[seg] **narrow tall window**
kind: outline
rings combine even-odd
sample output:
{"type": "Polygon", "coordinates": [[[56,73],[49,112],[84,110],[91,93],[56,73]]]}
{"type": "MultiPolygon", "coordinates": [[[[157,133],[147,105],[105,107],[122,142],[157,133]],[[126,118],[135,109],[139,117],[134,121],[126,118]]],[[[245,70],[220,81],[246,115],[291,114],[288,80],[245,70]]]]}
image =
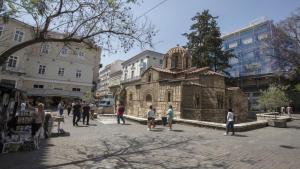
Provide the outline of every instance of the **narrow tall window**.
{"type": "Polygon", "coordinates": [[[147,94],[146,97],[146,102],[152,102],[152,96],[149,94],[147,94]]]}
{"type": "Polygon", "coordinates": [[[166,56],[165,63],[165,68],[169,67],[168,66],[168,58],[166,56]]]}
{"type": "Polygon", "coordinates": [[[171,91],[168,91],[167,101],[170,102],[172,101],[172,95],[171,91]]]}
{"type": "Polygon", "coordinates": [[[81,78],[81,70],[76,70],[76,78],[81,78]]]}
{"type": "Polygon", "coordinates": [[[131,78],[135,77],[134,76],[134,71],[132,71],[131,74],[131,78]]]}
{"type": "Polygon", "coordinates": [[[24,34],[25,33],[17,30],[17,31],[15,32],[14,41],[21,42],[22,42],[24,34]]]}
{"type": "Polygon", "coordinates": [[[64,68],[59,68],[58,72],[58,76],[64,76],[64,68]]]}
{"type": "Polygon", "coordinates": [[[13,68],[15,68],[17,64],[17,60],[18,58],[14,56],[10,56],[8,60],[7,66],[13,68]]]}
{"type": "Polygon", "coordinates": [[[83,59],[84,59],[85,54],[83,54],[85,53],[81,51],[80,48],[76,48],[76,51],[78,58],[83,59]]]}
{"type": "Polygon", "coordinates": [[[45,74],[46,66],[44,65],[39,65],[38,75],[39,74],[45,75],[43,74],[45,74]]]}
{"type": "Polygon", "coordinates": [[[151,74],[149,74],[148,77],[148,82],[151,82],[151,74]]]}
{"type": "Polygon", "coordinates": [[[1,36],[2,35],[4,30],[4,26],[2,25],[0,25],[0,38],[1,36]]]}
{"type": "Polygon", "coordinates": [[[43,44],[42,47],[42,53],[48,54],[49,44],[43,44]]]}
{"type": "Polygon", "coordinates": [[[189,59],[190,58],[186,57],[186,62],[185,60],[186,64],[186,70],[188,67],[189,62],[188,64],[189,59]]]}
{"type": "Polygon", "coordinates": [[[68,51],[67,47],[63,47],[61,50],[61,54],[63,55],[67,55],[68,51]]]}

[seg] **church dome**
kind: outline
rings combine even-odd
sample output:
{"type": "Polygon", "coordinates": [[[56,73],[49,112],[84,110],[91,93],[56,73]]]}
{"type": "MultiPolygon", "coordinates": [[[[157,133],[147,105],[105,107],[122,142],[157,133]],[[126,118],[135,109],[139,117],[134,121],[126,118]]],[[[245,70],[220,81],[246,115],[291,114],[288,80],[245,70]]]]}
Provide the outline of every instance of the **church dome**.
{"type": "Polygon", "coordinates": [[[174,71],[179,71],[187,69],[191,67],[191,56],[188,51],[188,50],[178,45],[176,47],[169,49],[164,58],[164,64],[163,68],[166,69],[174,71]]]}
{"type": "Polygon", "coordinates": [[[181,55],[182,56],[183,56],[189,52],[184,48],[180,46],[176,46],[176,47],[169,49],[170,50],[166,53],[170,56],[171,56],[175,54],[176,53],[181,55]]]}

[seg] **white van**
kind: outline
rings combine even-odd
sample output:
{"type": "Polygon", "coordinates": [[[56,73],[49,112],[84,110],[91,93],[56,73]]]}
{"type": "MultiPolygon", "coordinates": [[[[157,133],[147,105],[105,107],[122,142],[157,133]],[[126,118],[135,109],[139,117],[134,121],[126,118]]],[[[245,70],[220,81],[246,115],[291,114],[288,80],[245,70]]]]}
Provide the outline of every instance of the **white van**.
{"type": "Polygon", "coordinates": [[[98,103],[98,107],[110,107],[114,105],[114,99],[112,98],[104,98],[98,103]]]}

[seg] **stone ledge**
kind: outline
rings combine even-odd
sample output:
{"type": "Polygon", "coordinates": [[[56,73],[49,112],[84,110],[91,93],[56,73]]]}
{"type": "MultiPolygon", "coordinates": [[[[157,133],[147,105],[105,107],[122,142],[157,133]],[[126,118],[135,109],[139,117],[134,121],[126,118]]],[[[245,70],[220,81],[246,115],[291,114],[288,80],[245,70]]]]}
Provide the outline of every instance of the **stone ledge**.
{"type": "MultiPolygon", "coordinates": [[[[213,128],[216,129],[225,130],[226,128],[226,124],[222,123],[209,122],[203,121],[192,120],[180,119],[175,119],[173,120],[177,123],[188,124],[201,127],[213,128]]],[[[234,125],[235,131],[240,132],[253,130],[269,126],[267,120],[261,120],[263,121],[259,121],[243,123],[236,124],[234,125]]]]}
{"type": "MultiPolygon", "coordinates": [[[[219,123],[203,121],[192,120],[184,119],[174,119],[174,122],[180,124],[186,124],[201,127],[212,128],[217,129],[224,130],[226,129],[226,125],[223,123],[219,123]]],[[[269,126],[267,120],[261,120],[263,121],[259,121],[243,123],[235,124],[235,131],[240,132],[253,130],[269,126]]],[[[138,123],[146,125],[147,123],[147,119],[145,118],[138,117],[126,115],[124,115],[125,118],[131,120],[138,122],[138,123]]],[[[155,121],[158,123],[156,124],[161,124],[161,120],[159,119],[155,121]]],[[[109,116],[108,114],[107,116],[109,116]]]]}

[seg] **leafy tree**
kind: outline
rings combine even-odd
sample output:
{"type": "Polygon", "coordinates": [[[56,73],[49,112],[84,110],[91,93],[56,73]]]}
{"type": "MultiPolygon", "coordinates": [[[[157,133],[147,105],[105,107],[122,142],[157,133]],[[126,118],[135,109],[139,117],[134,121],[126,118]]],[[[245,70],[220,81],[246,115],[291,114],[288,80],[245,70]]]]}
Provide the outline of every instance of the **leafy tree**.
{"type": "Polygon", "coordinates": [[[289,103],[289,99],[285,91],[287,87],[272,85],[270,85],[270,86],[267,90],[263,91],[262,92],[261,96],[259,97],[258,102],[261,108],[265,108],[268,110],[276,110],[276,108],[284,106],[287,106],[289,103]]]}
{"type": "Polygon", "coordinates": [[[138,0],[4,0],[0,0],[0,19],[2,18],[5,22],[9,22],[10,18],[20,19],[24,17],[29,18],[35,23],[32,28],[33,38],[27,41],[22,42],[14,46],[10,46],[0,54],[0,65],[2,65],[13,53],[26,47],[34,44],[46,42],[60,42],[66,44],[71,43],[83,43],[92,48],[96,46],[92,44],[96,44],[104,49],[112,51],[114,49],[112,42],[127,51],[136,44],[142,47],[146,45],[152,45],[152,38],[155,34],[154,27],[148,22],[135,17],[132,13],[132,6],[139,4],[138,0]],[[61,33],[62,36],[50,36],[54,32],[61,33]]]}
{"type": "Polygon", "coordinates": [[[192,62],[194,66],[199,67],[203,67],[207,66],[211,68],[216,71],[224,72],[225,69],[230,67],[229,63],[229,59],[233,57],[232,51],[222,51],[222,40],[219,28],[216,21],[217,17],[212,16],[209,12],[209,10],[204,10],[201,14],[197,13],[191,20],[195,22],[190,28],[191,32],[183,34],[188,40],[186,47],[188,48],[192,56],[192,62]]]}

